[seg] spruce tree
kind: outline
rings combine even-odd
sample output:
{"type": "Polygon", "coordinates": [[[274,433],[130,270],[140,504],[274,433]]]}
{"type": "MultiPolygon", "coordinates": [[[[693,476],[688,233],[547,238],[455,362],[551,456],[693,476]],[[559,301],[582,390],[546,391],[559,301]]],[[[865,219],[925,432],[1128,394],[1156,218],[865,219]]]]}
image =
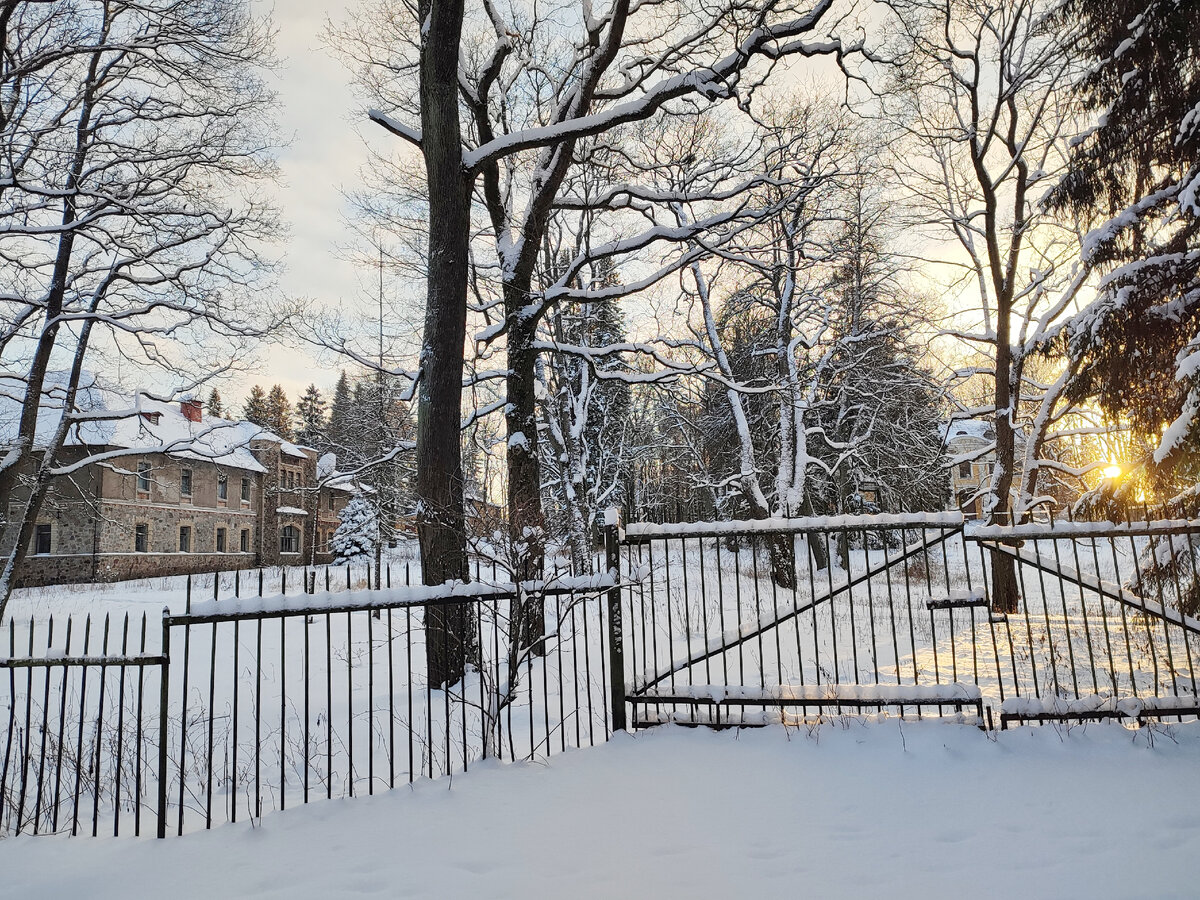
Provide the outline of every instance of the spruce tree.
{"type": "Polygon", "coordinates": [[[331,448],[343,463],[340,467],[344,469],[349,461],[348,449],[352,443],[353,422],[355,417],[354,400],[349,380],[344,370],[339,376],[330,408],[327,435],[331,448]]]}
{"type": "Polygon", "coordinates": [[[1096,399],[1109,415],[1130,419],[1140,433],[1161,444],[1156,459],[1193,457],[1200,434],[1200,381],[1195,363],[1200,330],[1200,204],[1196,189],[1200,173],[1200,4],[1184,0],[1115,0],[1109,3],[1072,0],[1062,13],[1065,37],[1088,66],[1077,88],[1083,105],[1102,119],[1074,149],[1070,170],[1052,199],[1082,216],[1095,228],[1085,245],[1085,262],[1103,273],[1098,299],[1072,326],[1068,347],[1079,372],[1072,389],[1076,400],[1096,399]]]}
{"type": "Polygon", "coordinates": [[[343,563],[359,559],[372,557],[378,537],[377,522],[373,504],[359,493],[343,509],[339,516],[340,522],[330,541],[330,549],[336,563],[343,563]]]}
{"type": "Polygon", "coordinates": [[[246,399],[243,409],[243,416],[245,420],[262,428],[269,428],[269,416],[266,391],[259,385],[254,385],[246,399]]]}
{"type": "Polygon", "coordinates": [[[296,437],[299,442],[306,445],[320,448],[325,440],[326,420],[325,414],[326,402],[320,391],[315,384],[309,384],[294,409],[299,426],[296,437]]]}
{"type": "Polygon", "coordinates": [[[206,412],[209,417],[214,418],[224,418],[224,410],[222,400],[219,391],[214,387],[211,391],[208,399],[206,412]]]}
{"type": "Polygon", "coordinates": [[[275,383],[266,397],[266,409],[267,427],[276,434],[285,439],[290,440],[293,432],[292,422],[293,416],[291,404],[282,386],[275,383]]]}

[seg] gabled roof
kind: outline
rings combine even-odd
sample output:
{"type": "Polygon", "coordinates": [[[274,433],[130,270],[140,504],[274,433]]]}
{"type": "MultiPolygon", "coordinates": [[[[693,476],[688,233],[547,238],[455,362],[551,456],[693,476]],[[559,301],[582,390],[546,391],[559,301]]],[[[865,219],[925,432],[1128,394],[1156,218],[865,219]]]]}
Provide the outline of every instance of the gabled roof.
{"type": "MultiPolygon", "coordinates": [[[[86,375],[76,395],[74,416],[81,420],[72,424],[65,442],[67,446],[163,453],[179,458],[210,461],[227,467],[256,472],[267,471],[248,449],[252,440],[277,441],[286,454],[304,456],[299,447],[250,422],[205,417],[199,422],[193,422],[184,415],[178,401],[165,402],[110,386],[94,375],[86,375]]],[[[39,410],[34,445],[44,447],[62,420],[65,397],[66,372],[48,375],[39,410]]],[[[25,386],[23,380],[0,374],[0,447],[15,440],[25,386]]]]}

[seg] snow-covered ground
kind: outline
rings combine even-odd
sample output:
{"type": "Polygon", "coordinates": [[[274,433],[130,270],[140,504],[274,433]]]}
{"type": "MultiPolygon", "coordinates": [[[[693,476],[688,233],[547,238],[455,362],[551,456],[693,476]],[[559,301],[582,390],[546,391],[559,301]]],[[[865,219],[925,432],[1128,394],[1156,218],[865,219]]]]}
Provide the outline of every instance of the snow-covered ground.
{"type": "Polygon", "coordinates": [[[1200,725],[1132,732],[1118,726],[1020,729],[990,737],[973,728],[930,722],[825,725],[814,733],[776,728],[730,732],[661,728],[536,763],[484,764],[460,775],[369,798],[331,802],[269,815],[255,825],[237,824],[169,840],[17,838],[0,841],[0,896],[18,898],[169,896],[176,898],[485,897],[918,897],[1195,897],[1194,861],[1200,849],[1200,725]]]}

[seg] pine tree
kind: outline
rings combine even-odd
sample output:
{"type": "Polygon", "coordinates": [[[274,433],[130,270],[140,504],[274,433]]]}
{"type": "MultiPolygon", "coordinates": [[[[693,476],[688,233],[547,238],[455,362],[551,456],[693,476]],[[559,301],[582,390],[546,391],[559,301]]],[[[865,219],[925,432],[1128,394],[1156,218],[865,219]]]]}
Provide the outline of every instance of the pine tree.
{"type": "Polygon", "coordinates": [[[266,427],[282,438],[290,440],[293,432],[292,422],[293,416],[291,405],[284,390],[280,384],[274,384],[266,398],[266,414],[267,422],[266,427]]]}
{"type": "Polygon", "coordinates": [[[339,516],[340,522],[330,541],[330,549],[334,556],[335,562],[342,563],[373,556],[378,536],[377,522],[372,502],[359,493],[344,507],[339,516]]]}
{"type": "Polygon", "coordinates": [[[319,447],[325,441],[326,420],[325,413],[326,401],[315,384],[309,384],[295,407],[295,411],[299,426],[296,437],[299,442],[308,446],[319,447]]]}
{"type": "Polygon", "coordinates": [[[262,428],[270,428],[266,393],[260,385],[253,385],[243,407],[243,416],[245,420],[262,428]]]}
{"type": "Polygon", "coordinates": [[[223,418],[224,414],[224,410],[222,400],[218,390],[214,387],[211,391],[207,403],[207,415],[212,418],[223,418]]]}

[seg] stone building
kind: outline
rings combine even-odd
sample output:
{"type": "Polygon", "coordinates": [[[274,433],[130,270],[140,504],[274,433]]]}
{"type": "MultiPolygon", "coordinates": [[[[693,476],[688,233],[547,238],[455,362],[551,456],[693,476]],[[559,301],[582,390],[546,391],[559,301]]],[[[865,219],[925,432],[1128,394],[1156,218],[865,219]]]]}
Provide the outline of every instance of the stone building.
{"type": "MultiPolygon", "coordinates": [[[[321,460],[316,450],[294,444],[249,423],[205,418],[200,402],[167,403],[125,396],[107,389],[93,388],[83,393],[86,410],[101,417],[73,428],[62,456],[66,473],[56,478],[40,513],[24,564],[17,572],[17,586],[124,579],[275,565],[297,565],[328,562],[328,541],[353,490],[347,479],[335,478],[331,459],[321,460]]],[[[45,418],[52,428],[61,412],[48,408],[45,418]]],[[[24,499],[19,494],[6,501],[16,510],[24,499]]]]}
{"type": "MultiPolygon", "coordinates": [[[[963,419],[949,422],[943,426],[945,455],[948,461],[950,488],[950,510],[960,510],[970,520],[982,518],[984,504],[996,462],[994,426],[990,422],[979,419],[963,419]]],[[[1024,443],[1019,432],[1016,436],[1016,459],[1022,459],[1024,443]]]]}

